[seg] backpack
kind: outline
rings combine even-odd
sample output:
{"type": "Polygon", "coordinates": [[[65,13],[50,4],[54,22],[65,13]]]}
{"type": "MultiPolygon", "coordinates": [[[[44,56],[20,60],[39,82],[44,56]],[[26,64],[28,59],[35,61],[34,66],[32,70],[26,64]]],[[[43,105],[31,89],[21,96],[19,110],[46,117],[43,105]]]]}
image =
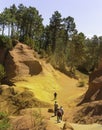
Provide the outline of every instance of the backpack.
{"type": "Polygon", "coordinates": [[[57,111],[57,116],[62,116],[62,112],[59,108],[57,111]]]}
{"type": "Polygon", "coordinates": [[[62,113],[63,116],[64,112],[63,108],[60,108],[60,109],[62,113]]]}

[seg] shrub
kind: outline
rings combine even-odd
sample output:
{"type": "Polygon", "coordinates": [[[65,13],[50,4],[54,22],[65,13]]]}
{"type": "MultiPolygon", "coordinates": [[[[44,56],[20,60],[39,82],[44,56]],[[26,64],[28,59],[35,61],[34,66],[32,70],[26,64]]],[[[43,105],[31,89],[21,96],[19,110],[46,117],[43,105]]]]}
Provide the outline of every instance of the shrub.
{"type": "Polygon", "coordinates": [[[33,126],[34,130],[45,130],[47,125],[47,124],[44,119],[45,118],[41,115],[41,111],[40,110],[33,113],[34,119],[34,124],[33,122],[34,126],[34,128],[33,126]]]}
{"type": "Polygon", "coordinates": [[[34,48],[34,44],[35,44],[33,39],[28,36],[25,36],[20,40],[32,48],[34,48]]]}
{"type": "Polygon", "coordinates": [[[12,42],[11,38],[10,38],[6,36],[0,35],[0,47],[7,48],[9,49],[12,48],[12,42]]]}
{"type": "Polygon", "coordinates": [[[0,112],[0,130],[7,130],[10,126],[9,119],[7,114],[3,112],[0,112]]]}
{"type": "Polygon", "coordinates": [[[0,83],[2,78],[3,79],[5,75],[5,72],[4,67],[1,63],[0,66],[0,83]]]}

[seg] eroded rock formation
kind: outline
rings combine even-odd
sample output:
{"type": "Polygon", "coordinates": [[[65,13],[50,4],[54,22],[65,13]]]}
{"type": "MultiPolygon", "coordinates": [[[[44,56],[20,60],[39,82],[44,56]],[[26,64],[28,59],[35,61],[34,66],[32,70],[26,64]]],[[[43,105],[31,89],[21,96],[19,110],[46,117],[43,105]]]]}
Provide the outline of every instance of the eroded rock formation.
{"type": "Polygon", "coordinates": [[[79,110],[77,110],[74,116],[73,121],[79,123],[98,123],[102,124],[102,60],[100,60],[98,69],[91,73],[89,77],[89,87],[80,103],[78,105],[79,107],[80,105],[79,110]]]}
{"type": "Polygon", "coordinates": [[[31,49],[31,48],[24,44],[20,43],[16,44],[14,48],[10,51],[9,50],[7,57],[6,55],[5,63],[5,67],[7,75],[8,78],[10,79],[16,77],[14,76],[18,76],[21,77],[19,76],[35,75],[39,74],[42,70],[42,67],[39,62],[34,56],[34,50],[31,49]]]}

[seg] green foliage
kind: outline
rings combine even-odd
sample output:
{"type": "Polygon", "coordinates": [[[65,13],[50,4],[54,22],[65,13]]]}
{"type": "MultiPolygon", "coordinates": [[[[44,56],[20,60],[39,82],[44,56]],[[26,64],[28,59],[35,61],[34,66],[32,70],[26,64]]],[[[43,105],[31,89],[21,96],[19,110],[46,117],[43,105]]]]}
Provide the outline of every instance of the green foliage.
{"type": "Polygon", "coordinates": [[[86,50],[85,57],[85,61],[82,65],[84,69],[85,68],[87,71],[88,72],[89,72],[95,69],[96,68],[97,68],[99,60],[100,60],[101,54],[101,43],[100,39],[96,36],[93,36],[92,39],[87,39],[85,40],[86,50]]]}
{"type": "Polygon", "coordinates": [[[61,14],[57,11],[55,11],[50,19],[50,23],[45,28],[42,22],[44,20],[43,19],[39,12],[36,8],[32,7],[27,7],[22,4],[20,4],[17,8],[14,3],[13,5],[8,8],[5,8],[4,11],[0,13],[0,25],[2,36],[0,36],[0,47],[11,48],[12,48],[12,40],[9,38],[17,39],[24,43],[28,45],[32,48],[36,50],[41,54],[42,54],[42,57],[47,56],[49,56],[54,67],[59,69],[62,70],[66,68],[66,66],[68,67],[70,72],[75,73],[75,70],[80,66],[89,72],[90,71],[95,69],[98,65],[98,61],[99,61],[101,57],[102,45],[102,37],[98,38],[95,34],[91,39],[86,39],[86,38],[83,33],[78,33],[75,22],[73,17],[69,16],[65,18],[62,18],[61,14]],[[8,32],[8,38],[7,36],[3,36],[5,31],[6,29],[8,32]]]}
{"type": "Polygon", "coordinates": [[[10,123],[9,122],[8,115],[6,113],[2,112],[0,112],[0,130],[8,130],[6,129],[10,128],[10,123]]]}
{"type": "Polygon", "coordinates": [[[48,56],[48,54],[44,51],[46,50],[40,49],[40,53],[39,51],[40,55],[39,58],[45,58],[43,57],[47,58],[48,56]]]}
{"type": "Polygon", "coordinates": [[[5,8],[3,12],[0,15],[0,28],[1,26],[2,35],[4,35],[5,29],[8,31],[8,36],[12,38],[18,38],[16,39],[23,37],[22,41],[26,40],[24,38],[25,36],[29,37],[29,39],[32,43],[31,39],[35,40],[34,41],[35,43],[35,41],[39,42],[41,38],[41,36],[43,32],[43,28],[44,28],[42,23],[42,19],[43,20],[41,15],[39,15],[39,13],[37,9],[33,7],[31,7],[31,6],[27,8],[28,7],[26,7],[22,4],[19,5],[18,8],[17,8],[14,3],[10,8],[5,8]]]}
{"type": "Polygon", "coordinates": [[[68,56],[67,63],[70,68],[70,71],[73,72],[74,72],[75,69],[85,61],[85,48],[86,50],[84,42],[85,38],[84,34],[82,33],[78,33],[80,34],[77,34],[72,37],[72,41],[70,41],[70,43],[68,45],[68,54],[67,58],[68,56]]]}
{"type": "Polygon", "coordinates": [[[75,27],[76,29],[76,25],[74,21],[74,18],[70,16],[68,16],[68,17],[63,19],[64,24],[64,28],[66,32],[67,36],[67,40],[68,39],[72,38],[73,35],[77,33],[77,29],[76,31],[75,27]]]}
{"type": "Polygon", "coordinates": [[[0,82],[1,80],[5,75],[5,71],[4,68],[2,64],[0,64],[0,82]]]}
{"type": "Polygon", "coordinates": [[[64,70],[65,68],[66,55],[65,48],[66,50],[66,46],[64,42],[64,32],[60,31],[56,41],[56,48],[54,53],[54,57],[56,62],[57,68],[61,69],[59,70],[64,70]]]}
{"type": "Polygon", "coordinates": [[[34,49],[34,44],[35,46],[34,41],[34,40],[28,36],[24,36],[24,43],[30,46],[30,47],[34,49]]]}
{"type": "Polygon", "coordinates": [[[50,31],[49,29],[50,37],[50,43],[52,48],[52,52],[54,52],[56,48],[56,43],[59,32],[62,25],[61,24],[62,20],[61,22],[62,18],[61,20],[61,14],[57,11],[56,10],[50,19],[50,23],[49,27],[50,31]]]}
{"type": "Polygon", "coordinates": [[[12,48],[12,41],[9,37],[1,35],[0,36],[0,48],[3,48],[1,47],[6,48],[12,48]]]}

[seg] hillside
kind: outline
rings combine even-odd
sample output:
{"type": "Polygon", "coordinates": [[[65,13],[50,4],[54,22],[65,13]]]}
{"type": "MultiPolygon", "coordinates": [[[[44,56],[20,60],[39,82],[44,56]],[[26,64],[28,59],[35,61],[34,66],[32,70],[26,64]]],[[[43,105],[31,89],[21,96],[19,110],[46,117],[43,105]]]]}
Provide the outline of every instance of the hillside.
{"type": "MultiPolygon", "coordinates": [[[[0,110],[4,111],[3,110],[14,113],[19,114],[20,117],[10,117],[12,123],[16,126],[18,121],[22,118],[26,119],[26,117],[25,117],[27,113],[31,113],[31,109],[29,109],[29,112],[27,112],[27,108],[40,108],[42,115],[47,119],[50,129],[48,127],[48,130],[52,129],[51,125],[51,121],[53,125],[54,124],[53,118],[52,121],[49,120],[53,113],[49,113],[47,112],[48,108],[53,109],[54,100],[54,96],[53,95],[56,91],[58,95],[57,100],[60,106],[63,106],[65,111],[64,120],[68,121],[72,121],[73,115],[78,109],[80,112],[80,109],[76,107],[77,104],[82,96],[86,91],[88,89],[87,86],[83,87],[77,87],[79,81],[75,79],[69,77],[59,71],[54,69],[51,65],[52,64],[46,63],[46,59],[40,59],[38,54],[26,45],[22,44],[23,43],[19,43],[10,51],[9,52],[7,56],[6,55],[5,65],[7,73],[8,79],[13,82],[15,86],[10,87],[8,86],[2,85],[0,88],[1,95],[0,96],[0,100],[2,101],[1,105],[0,110]],[[23,113],[23,118],[22,116],[23,113]]],[[[54,126],[53,126],[53,130],[55,130],[59,129],[60,125],[60,123],[57,129],[56,125],[54,126]]],[[[21,127],[19,123],[18,122],[18,126],[21,127]]],[[[74,127],[78,127],[76,126],[75,126],[72,124],[74,127]]],[[[76,116],[77,118],[78,120],[78,116],[76,116]]]]}
{"type": "Polygon", "coordinates": [[[83,89],[81,87],[80,89],[76,87],[78,82],[79,81],[72,78],[70,78],[57,70],[55,70],[48,62],[47,64],[45,59],[40,59],[38,54],[29,47],[26,45],[21,43],[17,43],[17,45],[10,51],[6,57],[5,64],[5,66],[7,74],[7,78],[11,80],[15,83],[16,87],[21,89],[22,88],[27,88],[31,91],[34,92],[35,97],[46,102],[54,104],[53,103],[53,93],[56,91],[58,94],[58,100],[60,100],[60,102],[63,102],[63,97],[64,99],[66,104],[71,97],[75,97],[82,94],[83,93],[83,89]],[[69,91],[67,92],[66,90],[68,89],[69,91]],[[79,91],[81,91],[80,93],[79,95],[79,91]]]}

